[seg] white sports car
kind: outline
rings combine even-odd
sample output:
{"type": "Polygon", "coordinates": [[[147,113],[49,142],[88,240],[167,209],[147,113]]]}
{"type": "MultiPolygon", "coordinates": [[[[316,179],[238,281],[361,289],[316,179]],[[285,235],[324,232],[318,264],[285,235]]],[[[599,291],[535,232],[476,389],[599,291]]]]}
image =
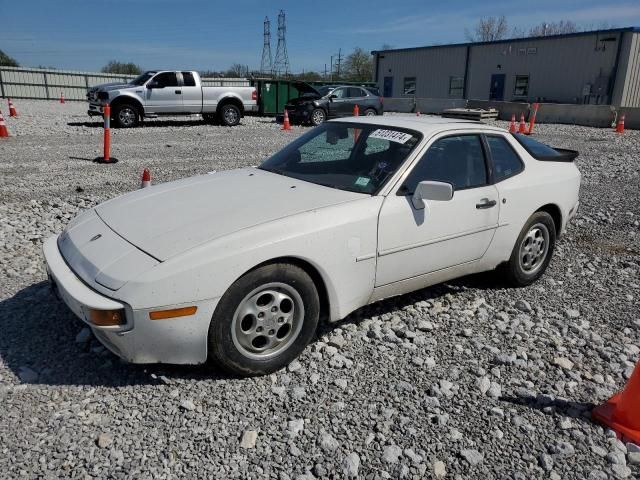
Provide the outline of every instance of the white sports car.
{"type": "Polygon", "coordinates": [[[106,202],[74,219],[60,235],[48,239],[43,248],[53,289],[108,349],[130,362],[196,364],[211,360],[231,372],[243,375],[262,374],[279,369],[295,358],[313,337],[320,319],[336,322],[366,304],[465,275],[500,268],[508,282],[526,286],[540,277],[548,266],[556,240],[578,208],[580,174],[573,161],[577,152],[549,147],[530,138],[480,123],[427,117],[391,116],[351,118],[328,122],[304,134],[259,166],[204,175],[141,189],[106,202]]]}

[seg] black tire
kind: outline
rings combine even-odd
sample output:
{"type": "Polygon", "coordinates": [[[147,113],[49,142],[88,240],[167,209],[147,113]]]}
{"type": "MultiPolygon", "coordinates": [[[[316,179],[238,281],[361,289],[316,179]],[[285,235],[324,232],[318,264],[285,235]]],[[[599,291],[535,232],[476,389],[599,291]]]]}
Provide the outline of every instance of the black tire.
{"type": "Polygon", "coordinates": [[[365,110],[363,114],[365,116],[375,116],[377,115],[377,111],[376,110],[372,108],[369,108],[365,110]]]}
{"type": "Polygon", "coordinates": [[[112,119],[113,123],[116,128],[134,128],[139,126],[141,117],[140,113],[135,105],[126,103],[122,103],[115,106],[112,111],[112,119]]]}
{"type": "Polygon", "coordinates": [[[214,312],[209,330],[208,343],[210,360],[228,372],[236,375],[247,376],[268,374],[283,368],[297,357],[314,337],[319,320],[320,304],[318,293],[311,277],[300,267],[289,264],[269,264],[251,271],[236,281],[221,298],[214,312]],[[283,318],[274,318],[287,314],[285,309],[286,295],[290,295],[291,305],[289,312],[292,319],[288,329],[289,320],[282,324],[278,324],[283,318]],[[273,348],[266,348],[261,353],[253,350],[257,344],[259,349],[265,346],[257,342],[262,337],[264,342],[282,342],[273,348]],[[273,298],[272,292],[283,293],[284,300],[273,298]],[[245,313],[248,305],[260,314],[245,313]],[[264,297],[272,296],[272,302],[259,302],[264,297]],[[249,325],[245,334],[245,320],[249,317],[249,325]],[[245,343],[252,335],[256,336],[249,344],[245,343]],[[289,337],[280,335],[284,330],[289,337]],[[297,303],[302,304],[302,308],[298,308],[297,303]],[[261,313],[263,318],[259,319],[261,313]]]}
{"type": "Polygon", "coordinates": [[[327,118],[327,115],[324,109],[320,108],[315,108],[311,113],[309,120],[310,124],[314,126],[317,126],[325,122],[327,118]]]}
{"type": "Polygon", "coordinates": [[[227,103],[222,106],[219,111],[219,120],[222,125],[231,127],[239,125],[241,120],[241,111],[237,106],[233,104],[227,103]]]}
{"type": "Polygon", "coordinates": [[[556,240],[556,225],[551,215],[543,211],[537,211],[530,217],[519,235],[508,262],[501,267],[502,275],[509,284],[520,287],[529,285],[539,279],[545,272],[552,257],[556,240]],[[532,246],[534,253],[526,253],[532,250],[526,250],[527,245],[532,246]],[[535,254],[543,247],[544,253],[535,254]],[[538,239],[543,243],[538,246],[538,239]],[[538,261],[532,261],[535,257],[538,261]]]}

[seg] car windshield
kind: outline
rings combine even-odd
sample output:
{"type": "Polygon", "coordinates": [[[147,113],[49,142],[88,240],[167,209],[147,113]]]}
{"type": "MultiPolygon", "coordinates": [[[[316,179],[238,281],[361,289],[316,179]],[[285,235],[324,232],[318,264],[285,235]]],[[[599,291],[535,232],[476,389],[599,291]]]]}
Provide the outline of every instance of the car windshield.
{"type": "Polygon", "coordinates": [[[326,86],[322,86],[315,89],[319,92],[321,96],[325,96],[331,92],[335,87],[326,86]]]}
{"type": "Polygon", "coordinates": [[[422,138],[418,132],[394,127],[352,123],[328,122],[301,136],[261,164],[260,169],[333,188],[361,193],[374,194],[386,183],[402,164],[422,138]]]}
{"type": "Polygon", "coordinates": [[[137,86],[141,86],[142,85],[153,76],[156,72],[152,71],[148,71],[138,76],[129,82],[129,84],[137,86]]]}

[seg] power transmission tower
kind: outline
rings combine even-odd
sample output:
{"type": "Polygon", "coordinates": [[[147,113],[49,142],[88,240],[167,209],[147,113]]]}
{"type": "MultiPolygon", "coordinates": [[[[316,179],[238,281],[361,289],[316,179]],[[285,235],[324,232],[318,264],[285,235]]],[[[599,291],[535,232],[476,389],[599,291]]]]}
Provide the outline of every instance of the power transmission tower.
{"type": "Polygon", "coordinates": [[[260,70],[262,74],[272,74],[272,58],[270,44],[270,22],[268,18],[269,17],[265,17],[264,26],[264,40],[263,45],[261,65],[260,70]]]}
{"type": "Polygon", "coordinates": [[[288,75],[290,71],[289,59],[287,51],[285,33],[286,33],[285,14],[283,10],[281,10],[278,16],[278,40],[275,60],[273,68],[275,75],[288,75]]]}

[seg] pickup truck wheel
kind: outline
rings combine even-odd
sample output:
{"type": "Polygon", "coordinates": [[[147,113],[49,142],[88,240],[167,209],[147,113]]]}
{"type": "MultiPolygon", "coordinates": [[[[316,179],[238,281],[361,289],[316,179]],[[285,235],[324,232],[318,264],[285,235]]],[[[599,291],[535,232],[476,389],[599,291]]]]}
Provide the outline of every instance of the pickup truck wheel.
{"type": "Polygon", "coordinates": [[[113,110],[113,114],[112,118],[116,127],[121,128],[133,128],[139,126],[140,116],[135,106],[128,104],[121,104],[116,106],[113,110]]]}
{"type": "Polygon", "coordinates": [[[313,126],[317,126],[325,122],[327,117],[326,112],[321,108],[317,108],[312,111],[310,118],[310,121],[313,126]]]}
{"type": "Polygon", "coordinates": [[[503,267],[503,275],[508,282],[515,286],[526,286],[534,282],[543,275],[551,259],[554,250],[556,238],[556,229],[554,220],[547,212],[539,211],[532,215],[523,228],[512,251],[510,259],[503,267]]]}
{"type": "Polygon", "coordinates": [[[222,124],[226,126],[236,126],[240,123],[241,115],[240,109],[236,106],[232,104],[226,104],[221,107],[220,112],[220,119],[222,124]]]}
{"type": "Polygon", "coordinates": [[[289,264],[270,264],[258,268],[248,273],[236,281],[221,298],[214,312],[209,330],[209,351],[211,360],[228,372],[244,376],[268,374],[284,367],[299,355],[315,334],[319,318],[320,305],[318,293],[310,276],[300,267],[289,264]]]}

